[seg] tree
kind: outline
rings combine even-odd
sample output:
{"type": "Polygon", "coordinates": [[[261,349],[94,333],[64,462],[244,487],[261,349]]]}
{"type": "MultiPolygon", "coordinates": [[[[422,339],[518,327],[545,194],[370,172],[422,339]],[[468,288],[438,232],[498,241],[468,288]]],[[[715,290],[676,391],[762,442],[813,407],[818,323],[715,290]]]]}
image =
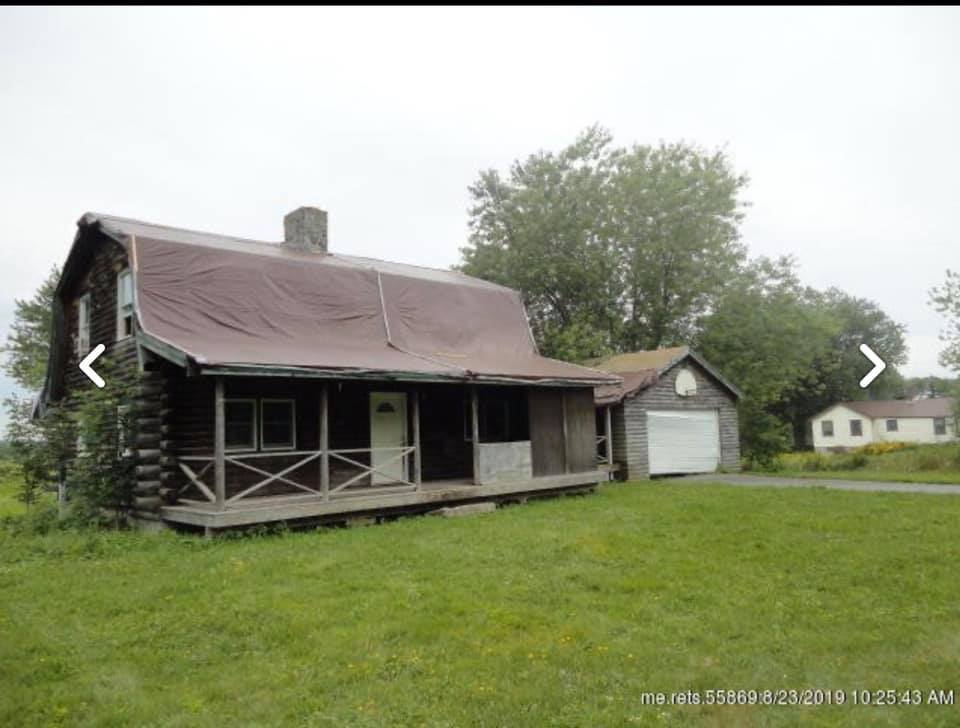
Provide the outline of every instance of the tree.
{"type": "Polygon", "coordinates": [[[744,267],[710,313],[703,319],[701,330],[695,342],[697,350],[741,389],[743,396],[739,404],[740,432],[744,455],[755,462],[768,463],[775,454],[789,448],[793,440],[792,423],[784,407],[811,369],[818,356],[827,353],[837,327],[822,310],[810,303],[811,292],[799,283],[793,258],[768,259],[760,258],[744,267]]]}
{"type": "Polygon", "coordinates": [[[3,365],[3,370],[27,391],[38,392],[43,385],[52,330],[52,315],[54,295],[60,276],[59,266],[54,265],[47,277],[31,298],[27,300],[15,299],[14,321],[7,336],[7,343],[3,350],[7,355],[3,365]]]}
{"type": "Polygon", "coordinates": [[[687,340],[743,260],[744,250],[738,241],[737,225],[742,214],[738,196],[747,179],[734,173],[724,153],[709,153],[687,144],[614,148],[609,132],[593,126],[560,153],[540,152],[512,165],[506,180],[495,170],[486,170],[469,190],[475,203],[470,212],[470,243],[462,249],[462,271],[521,290],[535,336],[543,353],[575,361],[616,351],[646,348],[687,340]]]}
{"type": "Polygon", "coordinates": [[[930,304],[939,313],[944,315],[946,319],[946,327],[941,334],[941,339],[945,344],[945,348],[941,351],[939,359],[941,365],[960,373],[960,273],[947,269],[946,278],[942,286],[932,288],[930,292],[930,304]]]}
{"type": "Polygon", "coordinates": [[[805,294],[807,305],[819,310],[821,316],[830,323],[831,332],[826,347],[819,351],[807,371],[802,374],[779,408],[780,413],[792,423],[795,446],[806,444],[806,431],[810,417],[837,401],[867,399],[890,399],[902,395],[905,382],[896,368],[906,363],[907,351],[904,326],[892,320],[875,302],[848,294],[835,287],[823,292],[808,289],[805,294]],[[871,367],[859,350],[860,343],[867,343],[887,364],[885,371],[865,390],[859,387],[859,380],[871,367]]]}
{"type": "Polygon", "coordinates": [[[513,164],[505,180],[496,170],[485,170],[469,189],[472,199],[469,245],[461,249],[464,272],[518,289],[523,295],[535,338],[544,354],[574,360],[608,353],[615,344],[620,318],[618,269],[611,238],[608,208],[615,152],[610,149],[610,134],[594,126],[558,154],[541,151],[513,164]]]}
{"type": "Polygon", "coordinates": [[[697,147],[681,144],[660,145],[656,147],[638,146],[616,156],[615,196],[611,211],[614,218],[621,266],[626,273],[623,295],[627,303],[627,319],[620,345],[623,350],[651,349],[691,339],[701,318],[734,276],[745,259],[745,249],[739,242],[738,224],[742,218],[740,195],[748,177],[736,174],[723,152],[709,153],[697,147]]]}

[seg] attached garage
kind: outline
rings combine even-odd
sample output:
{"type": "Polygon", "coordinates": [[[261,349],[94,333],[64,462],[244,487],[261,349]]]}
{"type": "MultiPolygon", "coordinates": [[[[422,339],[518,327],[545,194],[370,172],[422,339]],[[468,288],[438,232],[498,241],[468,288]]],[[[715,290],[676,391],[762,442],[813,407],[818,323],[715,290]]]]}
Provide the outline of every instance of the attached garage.
{"type": "Polygon", "coordinates": [[[686,346],[614,356],[604,360],[589,362],[589,366],[618,374],[624,379],[621,384],[601,387],[594,390],[598,425],[609,423],[610,449],[598,454],[609,452],[620,478],[635,479],[664,475],[714,472],[720,467],[738,470],[740,457],[737,405],[739,391],[698,355],[686,346]]]}

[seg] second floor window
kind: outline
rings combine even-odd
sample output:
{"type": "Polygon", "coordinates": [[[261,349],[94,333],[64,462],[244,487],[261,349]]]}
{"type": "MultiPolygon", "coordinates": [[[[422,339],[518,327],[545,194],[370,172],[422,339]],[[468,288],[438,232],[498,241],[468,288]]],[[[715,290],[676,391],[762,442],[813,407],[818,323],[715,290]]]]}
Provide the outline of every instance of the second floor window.
{"type": "Polygon", "coordinates": [[[117,340],[131,336],[133,332],[133,284],[131,271],[127,269],[119,273],[117,279],[117,340]]]}
{"type": "Polygon", "coordinates": [[[78,305],[77,352],[77,356],[81,358],[86,356],[90,349],[91,300],[90,294],[88,293],[79,298],[78,305]]]}

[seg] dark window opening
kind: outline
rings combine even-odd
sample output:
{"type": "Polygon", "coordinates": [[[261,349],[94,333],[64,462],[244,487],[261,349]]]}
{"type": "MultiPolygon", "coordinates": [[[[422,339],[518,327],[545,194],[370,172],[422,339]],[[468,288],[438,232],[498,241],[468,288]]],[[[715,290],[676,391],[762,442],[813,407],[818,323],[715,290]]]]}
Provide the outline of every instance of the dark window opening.
{"type": "MultiPolygon", "coordinates": [[[[481,443],[522,441],[529,440],[528,407],[525,389],[520,388],[499,387],[482,389],[478,392],[479,404],[478,426],[481,443]]],[[[464,441],[472,441],[472,413],[470,396],[464,401],[464,441]]]]}
{"type": "Polygon", "coordinates": [[[261,403],[261,448],[265,450],[286,449],[293,449],[295,445],[295,408],[293,400],[273,400],[263,399],[261,403]]]}
{"type": "Polygon", "coordinates": [[[862,436],[862,420],[858,419],[851,419],[850,422],[850,435],[857,437],[862,436]]]}
{"type": "Polygon", "coordinates": [[[251,450],[256,449],[256,405],[255,400],[238,400],[225,400],[225,445],[227,450],[251,450]]]}
{"type": "Polygon", "coordinates": [[[934,435],[946,435],[946,419],[942,417],[938,418],[934,418],[934,435]]]}
{"type": "Polygon", "coordinates": [[[823,420],[821,423],[822,436],[827,437],[833,437],[834,431],[833,422],[830,420],[823,420]]]}
{"type": "Polygon", "coordinates": [[[886,432],[898,432],[898,421],[895,419],[886,419],[886,432]]]}

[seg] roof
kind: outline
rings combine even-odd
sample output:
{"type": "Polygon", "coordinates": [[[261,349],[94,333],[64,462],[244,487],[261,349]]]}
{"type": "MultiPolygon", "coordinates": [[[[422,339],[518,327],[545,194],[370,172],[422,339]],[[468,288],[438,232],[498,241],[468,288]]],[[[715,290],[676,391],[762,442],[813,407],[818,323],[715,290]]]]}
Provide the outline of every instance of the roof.
{"type": "Polygon", "coordinates": [[[76,247],[90,230],[98,230],[126,246],[132,262],[139,341],[150,349],[184,356],[204,369],[231,373],[281,370],[334,376],[387,374],[392,377],[591,384],[616,381],[602,372],[540,356],[533,340],[520,295],[512,289],[452,271],[337,254],[294,250],[279,244],[189,230],[89,212],[80,219],[76,247]]]}
{"type": "Polygon", "coordinates": [[[685,346],[674,347],[652,350],[618,354],[612,356],[591,361],[590,365],[609,372],[637,372],[650,369],[658,371],[664,370],[687,355],[690,349],[685,346]]]}
{"type": "Polygon", "coordinates": [[[656,369],[647,369],[636,372],[623,372],[621,375],[623,379],[622,383],[598,386],[594,390],[594,398],[595,404],[601,406],[615,404],[628,397],[633,396],[657,382],[659,377],[656,369]]]}
{"type": "Polygon", "coordinates": [[[836,406],[843,406],[867,417],[872,419],[881,418],[931,418],[948,417],[953,415],[955,406],[955,398],[944,397],[915,400],[880,400],[846,401],[839,402],[819,414],[822,414],[836,406]]]}
{"type": "Polygon", "coordinates": [[[591,366],[604,371],[619,374],[624,378],[620,384],[611,384],[595,387],[594,394],[595,404],[600,405],[614,404],[633,396],[656,383],[662,375],[681,362],[689,358],[696,362],[737,398],[741,396],[740,391],[728,381],[699,355],[687,346],[681,346],[619,354],[586,362],[591,366]]]}

